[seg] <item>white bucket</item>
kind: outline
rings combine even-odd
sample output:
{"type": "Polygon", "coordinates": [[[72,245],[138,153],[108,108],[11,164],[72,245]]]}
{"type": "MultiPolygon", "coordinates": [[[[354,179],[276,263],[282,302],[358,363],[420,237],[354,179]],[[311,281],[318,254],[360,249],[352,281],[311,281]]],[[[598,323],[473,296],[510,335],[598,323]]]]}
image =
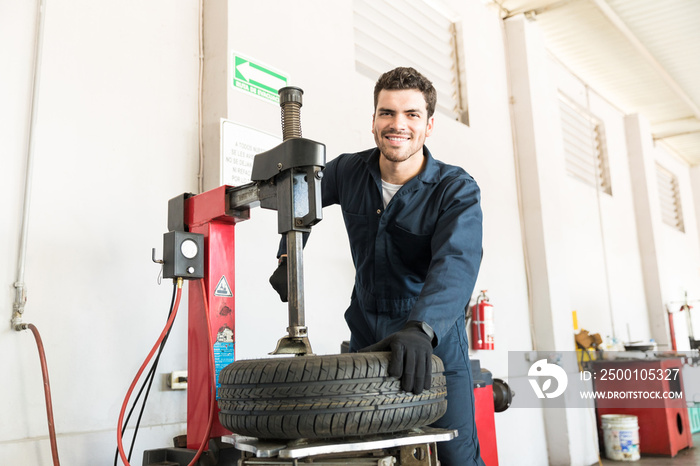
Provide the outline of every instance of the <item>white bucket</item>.
{"type": "Polygon", "coordinates": [[[601,421],[604,437],[605,453],[607,458],[620,461],[636,461],[640,459],[639,430],[637,416],[631,415],[620,415],[608,414],[606,415],[601,415],[601,421]]]}

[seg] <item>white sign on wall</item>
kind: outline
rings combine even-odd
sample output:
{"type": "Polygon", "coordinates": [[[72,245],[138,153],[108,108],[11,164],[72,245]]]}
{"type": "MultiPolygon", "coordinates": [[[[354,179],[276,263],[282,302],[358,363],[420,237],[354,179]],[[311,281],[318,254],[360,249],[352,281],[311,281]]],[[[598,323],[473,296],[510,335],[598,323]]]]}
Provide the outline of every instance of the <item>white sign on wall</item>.
{"type": "Polygon", "coordinates": [[[253,161],[255,155],[268,150],[282,143],[282,138],[221,118],[221,153],[220,176],[220,185],[240,186],[251,182],[251,177],[253,161]]]}

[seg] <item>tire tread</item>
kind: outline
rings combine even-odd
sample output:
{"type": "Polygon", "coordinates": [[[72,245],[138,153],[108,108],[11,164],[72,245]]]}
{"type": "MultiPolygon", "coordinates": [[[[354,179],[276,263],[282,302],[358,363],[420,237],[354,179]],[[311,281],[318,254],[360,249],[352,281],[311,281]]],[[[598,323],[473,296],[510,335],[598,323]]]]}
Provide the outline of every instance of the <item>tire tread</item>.
{"type": "Polygon", "coordinates": [[[295,439],[300,438],[332,438],[394,432],[427,425],[439,419],[447,409],[446,386],[442,362],[434,355],[432,362],[433,374],[431,388],[418,395],[400,390],[400,381],[387,373],[390,353],[354,353],[335,355],[236,361],[225,368],[218,374],[221,385],[219,392],[220,419],[223,426],[235,433],[261,438],[295,439]]]}

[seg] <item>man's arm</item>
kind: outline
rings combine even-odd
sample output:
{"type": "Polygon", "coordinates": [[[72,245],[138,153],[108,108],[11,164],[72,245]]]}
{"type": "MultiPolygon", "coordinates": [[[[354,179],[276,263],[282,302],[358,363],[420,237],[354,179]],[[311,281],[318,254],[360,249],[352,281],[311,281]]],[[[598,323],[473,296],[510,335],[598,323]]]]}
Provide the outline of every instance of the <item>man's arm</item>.
{"type": "Polygon", "coordinates": [[[463,178],[453,182],[447,187],[443,204],[439,215],[431,242],[432,258],[424,286],[407,320],[427,323],[434,332],[438,343],[445,335],[464,311],[473,291],[481,262],[482,250],[482,213],[480,205],[480,191],[475,181],[470,178],[463,178]]]}
{"type": "Polygon", "coordinates": [[[432,258],[425,283],[403,329],[360,351],[375,351],[390,350],[392,354],[388,374],[401,378],[402,389],[418,394],[431,387],[431,355],[434,348],[463,313],[474,287],[481,259],[482,243],[482,218],[479,189],[472,178],[454,181],[446,190],[431,243],[432,258]]]}

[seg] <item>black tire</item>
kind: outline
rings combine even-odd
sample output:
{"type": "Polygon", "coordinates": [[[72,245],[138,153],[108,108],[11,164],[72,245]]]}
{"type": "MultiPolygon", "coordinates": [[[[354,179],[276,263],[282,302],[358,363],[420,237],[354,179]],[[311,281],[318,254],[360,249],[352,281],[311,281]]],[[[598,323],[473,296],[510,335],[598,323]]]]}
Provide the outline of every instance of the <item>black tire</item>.
{"type": "Polygon", "coordinates": [[[237,361],[224,368],[219,374],[219,417],[223,426],[237,434],[265,439],[334,438],[401,431],[430,424],[442,417],[447,408],[445,380],[442,361],[435,355],[432,360],[432,387],[418,395],[400,390],[400,380],[387,374],[390,353],[360,353],[237,361]]]}

